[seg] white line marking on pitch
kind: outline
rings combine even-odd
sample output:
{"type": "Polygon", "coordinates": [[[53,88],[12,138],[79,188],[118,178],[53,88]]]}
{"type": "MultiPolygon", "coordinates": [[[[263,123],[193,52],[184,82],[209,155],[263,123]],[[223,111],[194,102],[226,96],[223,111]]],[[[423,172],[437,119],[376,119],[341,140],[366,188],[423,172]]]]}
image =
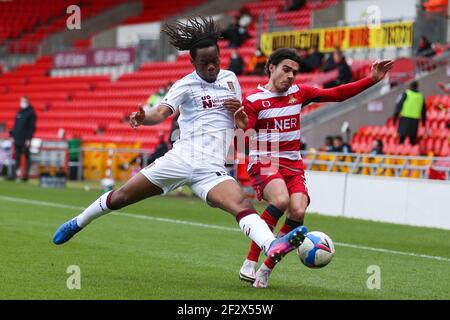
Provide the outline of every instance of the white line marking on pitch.
{"type": "MultiPolygon", "coordinates": [[[[188,221],[166,218],[162,218],[124,212],[111,212],[110,215],[120,216],[139,219],[163,222],[174,223],[213,229],[236,232],[242,232],[240,229],[215,225],[199,223],[188,221]]],[[[363,250],[386,253],[430,259],[442,261],[450,262],[450,258],[413,253],[370,247],[337,242],[334,243],[339,246],[363,250]]],[[[76,210],[84,210],[84,207],[68,205],[43,201],[33,200],[28,199],[4,196],[0,196],[0,200],[8,201],[12,202],[30,204],[76,210]]]]}

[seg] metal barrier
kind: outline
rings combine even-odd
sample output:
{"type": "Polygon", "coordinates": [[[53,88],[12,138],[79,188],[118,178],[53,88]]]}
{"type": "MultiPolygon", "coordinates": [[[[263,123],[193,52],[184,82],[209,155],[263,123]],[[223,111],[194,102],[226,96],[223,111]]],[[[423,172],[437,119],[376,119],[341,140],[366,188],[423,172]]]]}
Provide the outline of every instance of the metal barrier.
{"type": "Polygon", "coordinates": [[[423,179],[430,178],[430,171],[440,173],[443,179],[450,180],[450,157],[444,158],[436,157],[383,155],[361,154],[352,154],[317,152],[308,152],[304,151],[302,155],[306,170],[334,172],[343,172],[353,174],[371,175],[393,177],[405,177],[423,179]],[[443,164],[448,164],[448,166],[442,165],[443,164]]]}

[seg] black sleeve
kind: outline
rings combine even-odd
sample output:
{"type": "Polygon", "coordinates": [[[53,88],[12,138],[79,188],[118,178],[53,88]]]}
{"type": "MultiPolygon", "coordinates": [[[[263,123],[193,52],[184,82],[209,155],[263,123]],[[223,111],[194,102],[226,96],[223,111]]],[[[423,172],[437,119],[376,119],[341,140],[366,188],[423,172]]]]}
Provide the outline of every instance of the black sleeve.
{"type": "Polygon", "coordinates": [[[32,139],[34,133],[36,128],[36,116],[35,112],[32,112],[29,117],[28,121],[28,125],[26,128],[26,130],[25,139],[28,140],[32,139]]]}
{"type": "Polygon", "coordinates": [[[397,119],[401,111],[403,104],[406,99],[406,93],[403,93],[403,94],[400,100],[397,102],[395,111],[394,112],[393,116],[394,124],[397,122],[397,119]]]}
{"type": "Polygon", "coordinates": [[[322,72],[326,72],[332,70],[336,68],[333,58],[331,54],[326,61],[324,66],[321,69],[322,72]]]}
{"type": "Polygon", "coordinates": [[[422,123],[425,127],[427,118],[426,115],[426,105],[425,100],[424,100],[422,108],[422,112],[421,117],[422,123]]]}
{"type": "Polygon", "coordinates": [[[9,132],[10,136],[13,138],[15,138],[16,131],[17,125],[17,116],[16,114],[14,124],[10,131],[9,132]]]}

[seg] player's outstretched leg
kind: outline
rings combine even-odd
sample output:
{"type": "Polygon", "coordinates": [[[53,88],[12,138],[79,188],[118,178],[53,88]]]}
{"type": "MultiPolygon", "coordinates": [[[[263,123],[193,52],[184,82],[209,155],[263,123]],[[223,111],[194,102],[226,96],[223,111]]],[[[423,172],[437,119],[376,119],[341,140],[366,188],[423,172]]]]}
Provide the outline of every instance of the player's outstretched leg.
{"type": "Polygon", "coordinates": [[[55,233],[53,239],[53,243],[58,245],[66,242],[72,238],[77,233],[95,219],[114,210],[117,210],[129,205],[137,202],[149,197],[160,194],[163,192],[160,188],[152,183],[142,174],[139,173],[134,176],[124,185],[119,189],[107,192],[100,197],[79,215],[76,217],[71,219],[60,226],[55,233]]]}
{"type": "MultiPolygon", "coordinates": [[[[261,219],[265,221],[272,232],[278,221],[288,207],[290,199],[288,190],[284,180],[272,174],[271,179],[263,189],[263,194],[258,194],[258,198],[263,198],[270,203],[261,215],[261,219]]],[[[253,283],[256,278],[256,266],[260,256],[261,248],[256,243],[252,241],[246,258],[240,270],[239,275],[239,279],[253,283]]],[[[259,180],[263,181],[263,178],[259,177],[259,180]]]]}
{"type": "Polygon", "coordinates": [[[302,244],[305,238],[307,232],[307,228],[303,226],[299,226],[294,229],[290,232],[283,236],[274,240],[270,245],[265,255],[273,260],[277,263],[288,253],[292,251],[302,244]]]}
{"type": "MultiPolygon", "coordinates": [[[[304,226],[304,219],[307,207],[309,203],[309,198],[307,194],[302,192],[296,192],[291,195],[290,199],[288,216],[279,231],[277,237],[279,238],[290,232],[296,228],[304,226]]],[[[269,257],[267,257],[264,262],[256,273],[255,280],[253,286],[257,288],[266,288],[268,285],[269,278],[272,272],[276,265],[276,261],[269,257]]]]}
{"type": "Polygon", "coordinates": [[[276,239],[265,221],[260,218],[250,201],[244,197],[242,190],[234,180],[228,180],[218,184],[209,191],[206,199],[215,206],[233,214],[240,227],[244,234],[254,241],[264,251],[266,255],[278,262],[285,255],[299,246],[303,242],[306,232],[306,228],[302,226],[294,229],[283,237],[276,239]]]}
{"type": "MultiPolygon", "coordinates": [[[[252,241],[250,247],[247,257],[244,262],[240,270],[239,274],[239,278],[244,281],[247,281],[253,283],[256,278],[256,269],[261,249],[256,243],[252,241]]],[[[261,219],[265,221],[269,227],[272,232],[276,225],[279,218],[283,215],[283,211],[279,209],[271,203],[269,205],[264,211],[261,215],[261,219]]]]}
{"type": "MultiPolygon", "coordinates": [[[[255,274],[255,280],[253,283],[253,287],[258,288],[264,288],[268,287],[269,278],[272,272],[276,265],[275,261],[268,257],[266,258],[258,270],[255,274]]],[[[277,235],[278,238],[283,236],[291,231],[295,228],[303,225],[303,221],[296,221],[286,218],[285,223],[281,227],[277,235]]]]}
{"type": "Polygon", "coordinates": [[[74,218],[68,221],[67,221],[60,226],[55,233],[53,237],[53,243],[58,245],[66,242],[82,229],[77,223],[76,218],[74,218]]]}

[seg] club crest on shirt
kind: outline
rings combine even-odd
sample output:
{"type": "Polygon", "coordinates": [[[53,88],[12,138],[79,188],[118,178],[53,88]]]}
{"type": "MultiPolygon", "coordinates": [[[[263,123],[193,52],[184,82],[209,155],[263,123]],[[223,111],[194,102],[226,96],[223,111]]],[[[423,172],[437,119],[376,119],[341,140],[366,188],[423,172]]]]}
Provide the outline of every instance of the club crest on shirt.
{"type": "Polygon", "coordinates": [[[270,101],[265,100],[263,101],[262,102],[262,106],[266,108],[270,107],[271,106],[270,101]]]}
{"type": "Polygon", "coordinates": [[[288,102],[289,104],[293,104],[297,102],[297,100],[291,93],[289,96],[289,100],[288,102]]]}
{"type": "Polygon", "coordinates": [[[234,93],[236,93],[236,91],[234,85],[232,81],[227,81],[227,84],[230,90],[234,93]]]}

